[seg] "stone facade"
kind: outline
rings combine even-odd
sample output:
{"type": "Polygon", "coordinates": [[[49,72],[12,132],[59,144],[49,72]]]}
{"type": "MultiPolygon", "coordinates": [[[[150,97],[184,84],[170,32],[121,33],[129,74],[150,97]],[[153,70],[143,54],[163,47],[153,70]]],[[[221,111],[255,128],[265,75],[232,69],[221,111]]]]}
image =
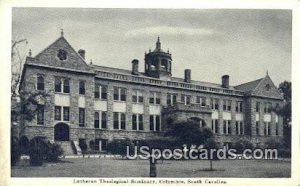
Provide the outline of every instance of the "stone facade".
{"type": "MultiPolygon", "coordinates": [[[[213,122],[217,121],[218,129],[214,131],[217,140],[221,143],[231,143],[242,138],[246,138],[257,144],[263,143],[271,136],[281,137],[283,133],[283,124],[282,118],[273,112],[265,112],[264,105],[274,108],[283,104],[283,99],[268,75],[262,79],[236,86],[229,86],[229,76],[226,76],[226,85],[200,82],[191,80],[191,70],[186,78],[176,78],[171,76],[171,54],[163,52],[167,59],[167,67],[159,67],[164,62],[160,61],[152,68],[158,70],[145,73],[137,72],[137,66],[133,68],[134,72],[125,70],[86,64],[84,57],[79,55],[66,40],[62,35],[61,37],[35,57],[27,57],[22,76],[20,91],[46,91],[50,96],[43,102],[44,108],[44,125],[38,125],[36,120],[29,122],[23,121],[19,136],[25,136],[30,139],[36,136],[44,136],[51,140],[55,140],[55,126],[61,123],[67,124],[69,128],[69,140],[76,141],[83,139],[90,141],[96,139],[108,140],[130,138],[134,140],[150,139],[161,134],[166,129],[166,125],[170,120],[175,121],[197,118],[203,121],[207,127],[212,128],[213,122]],[[55,92],[55,78],[69,79],[70,93],[55,92]],[[69,107],[69,121],[55,120],[55,106],[69,107]],[[114,129],[114,112],[124,113],[126,118],[125,129],[114,129]],[[95,112],[106,112],[106,128],[94,128],[95,112]],[[132,130],[133,120],[133,114],[143,115],[143,130],[132,130]],[[160,121],[160,130],[154,131],[150,128],[150,115],[158,116],[160,121]],[[95,98],[96,85],[105,87],[107,95],[105,99],[95,98]],[[115,88],[126,90],[126,101],[114,99],[115,88]],[[84,126],[79,126],[79,108],[85,108],[84,126]],[[37,90],[37,76],[44,76],[44,90],[37,90]],[[142,95],[144,101],[138,102],[133,101],[133,95],[136,90],[142,95]],[[83,95],[79,94],[79,81],[85,81],[85,91],[83,95]],[[152,93],[156,91],[154,100],[159,97],[159,104],[150,103],[152,93]],[[57,54],[61,49],[67,55],[61,60],[57,54]],[[266,136],[264,127],[267,121],[271,131],[266,136]],[[170,103],[170,94],[176,95],[176,102],[170,103]],[[168,78],[160,78],[159,73],[168,74],[168,78]],[[256,106],[259,101],[261,107],[256,111],[256,106]],[[200,98],[205,99],[205,103],[199,103],[200,98]],[[223,130],[228,123],[230,129],[223,130]],[[242,123],[240,128],[236,127],[239,122],[242,123]],[[164,73],[160,68],[166,68],[164,73]],[[242,130],[239,134],[237,130],[242,130]]],[[[150,53],[152,57],[146,60],[156,60],[155,55],[161,56],[161,44],[159,40],[156,46],[160,48],[150,53]]],[[[133,65],[139,65],[136,59],[133,65]]],[[[145,67],[149,71],[149,66],[145,67]]]]}

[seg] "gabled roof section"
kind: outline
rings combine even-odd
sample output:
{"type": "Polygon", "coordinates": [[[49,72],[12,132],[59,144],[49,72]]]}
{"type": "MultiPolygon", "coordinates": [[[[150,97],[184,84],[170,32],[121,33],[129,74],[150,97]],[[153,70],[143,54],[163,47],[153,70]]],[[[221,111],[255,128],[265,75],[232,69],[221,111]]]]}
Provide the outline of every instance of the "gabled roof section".
{"type": "Polygon", "coordinates": [[[26,63],[34,65],[34,64],[39,65],[57,68],[61,68],[68,69],[77,70],[85,72],[92,72],[92,69],[85,61],[74,49],[63,36],[61,36],[55,41],[45,49],[38,54],[34,57],[29,60],[26,60],[26,63]],[[60,60],[58,56],[58,51],[62,50],[66,52],[67,56],[65,60],[60,60]]]}
{"type": "Polygon", "coordinates": [[[267,74],[265,77],[260,79],[243,84],[236,86],[235,88],[242,91],[245,91],[246,94],[254,96],[265,97],[277,99],[283,99],[283,97],[281,93],[280,93],[278,89],[274,84],[269,75],[267,74]]]}

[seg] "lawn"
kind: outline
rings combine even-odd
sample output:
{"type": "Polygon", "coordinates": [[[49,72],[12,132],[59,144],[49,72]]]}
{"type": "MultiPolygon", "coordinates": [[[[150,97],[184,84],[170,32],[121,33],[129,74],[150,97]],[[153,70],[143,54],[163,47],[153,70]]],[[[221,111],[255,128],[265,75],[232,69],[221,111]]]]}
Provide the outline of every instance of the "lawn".
{"type": "MultiPolygon", "coordinates": [[[[216,171],[203,171],[207,168],[209,168],[209,161],[201,160],[182,160],[178,161],[170,160],[166,160],[162,163],[158,161],[157,170],[158,177],[213,177],[239,177],[243,178],[278,177],[290,177],[291,173],[291,165],[290,161],[274,160],[222,160],[213,162],[213,166],[216,171]]],[[[53,164],[46,164],[42,167],[20,166],[22,165],[16,166],[11,169],[11,173],[12,177],[149,177],[149,160],[121,160],[102,158],[80,158],[78,159],[64,159],[62,162],[53,164]]]]}

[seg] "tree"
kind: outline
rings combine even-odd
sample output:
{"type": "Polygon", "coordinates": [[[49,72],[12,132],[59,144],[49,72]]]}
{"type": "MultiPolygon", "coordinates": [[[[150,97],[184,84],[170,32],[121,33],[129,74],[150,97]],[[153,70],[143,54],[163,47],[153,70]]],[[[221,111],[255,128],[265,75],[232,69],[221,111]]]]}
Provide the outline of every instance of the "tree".
{"type": "Polygon", "coordinates": [[[173,138],[177,146],[187,145],[187,147],[191,147],[193,145],[203,145],[206,140],[214,136],[212,132],[209,128],[205,127],[200,128],[199,123],[193,120],[189,120],[187,121],[183,121],[175,123],[169,126],[169,127],[165,133],[165,136],[173,138]]]}
{"type": "Polygon", "coordinates": [[[211,149],[219,149],[219,146],[214,139],[215,138],[209,138],[205,141],[204,145],[204,149],[207,149],[209,153],[208,152],[210,164],[210,169],[208,170],[212,171],[214,170],[213,167],[213,160],[217,160],[218,159],[216,153],[212,154],[210,153],[212,153],[211,149]]]}
{"type": "Polygon", "coordinates": [[[283,95],[284,99],[284,103],[283,107],[277,108],[276,108],[275,112],[276,112],[283,117],[283,126],[284,142],[286,147],[290,148],[291,146],[291,121],[291,106],[292,108],[291,97],[292,87],[291,82],[285,81],[279,84],[279,90],[283,95]]]}

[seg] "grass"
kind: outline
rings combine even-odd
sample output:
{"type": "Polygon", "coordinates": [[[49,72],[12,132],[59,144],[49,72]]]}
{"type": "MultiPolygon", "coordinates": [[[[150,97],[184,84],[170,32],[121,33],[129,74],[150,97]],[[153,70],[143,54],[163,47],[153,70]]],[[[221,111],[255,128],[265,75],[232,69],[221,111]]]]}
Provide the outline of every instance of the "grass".
{"type": "MultiPolygon", "coordinates": [[[[213,171],[209,171],[209,161],[201,160],[164,160],[163,164],[159,161],[157,165],[157,177],[192,177],[190,178],[199,177],[235,177],[246,178],[290,177],[291,173],[291,165],[290,161],[274,160],[222,160],[213,162],[213,171]]],[[[33,167],[26,165],[21,165],[12,167],[11,172],[12,177],[149,177],[149,160],[121,160],[101,158],[81,158],[79,159],[66,159],[57,163],[48,163],[40,167],[33,167]]]]}

